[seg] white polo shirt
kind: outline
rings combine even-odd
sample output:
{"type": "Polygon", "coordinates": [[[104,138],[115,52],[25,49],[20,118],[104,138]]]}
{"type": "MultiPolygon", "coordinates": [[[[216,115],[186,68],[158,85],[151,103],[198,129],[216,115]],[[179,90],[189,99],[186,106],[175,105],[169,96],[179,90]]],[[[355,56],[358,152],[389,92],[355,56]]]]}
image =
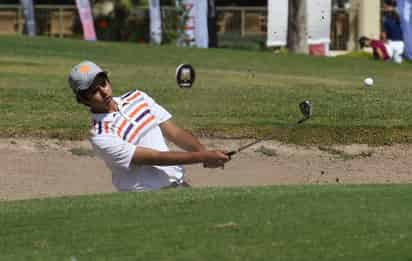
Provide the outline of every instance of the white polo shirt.
{"type": "Polygon", "coordinates": [[[119,112],[95,114],[92,115],[93,123],[90,140],[98,155],[102,157],[106,164],[112,170],[112,183],[119,191],[141,191],[157,189],[169,186],[173,182],[183,182],[184,170],[182,166],[155,166],[143,165],[139,166],[131,163],[133,155],[137,146],[162,151],[169,151],[167,144],[159,126],[163,122],[167,121],[171,118],[171,114],[162,107],[156,103],[153,99],[143,92],[136,90],[127,93],[119,97],[113,97],[119,108],[119,112]]]}

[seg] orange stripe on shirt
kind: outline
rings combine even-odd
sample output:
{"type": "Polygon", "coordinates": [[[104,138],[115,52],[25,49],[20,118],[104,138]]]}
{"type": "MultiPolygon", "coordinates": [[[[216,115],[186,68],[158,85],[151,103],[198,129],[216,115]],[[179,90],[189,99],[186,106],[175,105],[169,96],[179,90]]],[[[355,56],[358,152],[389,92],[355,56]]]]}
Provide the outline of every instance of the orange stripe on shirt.
{"type": "Polygon", "coordinates": [[[121,137],[121,133],[123,128],[124,128],[127,123],[127,120],[123,119],[123,120],[117,131],[118,136],[121,137]]]}
{"type": "Polygon", "coordinates": [[[155,119],[154,115],[152,115],[144,121],[133,133],[130,137],[128,141],[130,144],[131,142],[134,138],[135,138],[139,131],[152,121],[155,119]]]}
{"type": "Polygon", "coordinates": [[[138,92],[136,93],[130,97],[125,100],[128,102],[130,102],[140,95],[140,92],[138,92]]]}
{"type": "Polygon", "coordinates": [[[143,108],[148,106],[148,104],[146,103],[142,103],[144,104],[141,104],[135,109],[130,113],[129,117],[132,118],[143,108]]]}

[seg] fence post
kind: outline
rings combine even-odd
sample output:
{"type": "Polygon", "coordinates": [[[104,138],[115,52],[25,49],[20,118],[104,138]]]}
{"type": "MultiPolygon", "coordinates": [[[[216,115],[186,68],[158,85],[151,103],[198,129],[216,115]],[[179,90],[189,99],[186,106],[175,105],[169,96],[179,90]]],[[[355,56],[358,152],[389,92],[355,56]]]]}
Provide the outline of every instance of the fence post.
{"type": "Polygon", "coordinates": [[[63,16],[63,10],[60,6],[59,8],[59,37],[62,38],[63,38],[64,23],[63,16]]]}
{"type": "Polygon", "coordinates": [[[21,10],[21,6],[18,7],[17,16],[17,24],[16,29],[17,33],[22,34],[23,30],[21,30],[21,19],[22,19],[21,15],[22,11],[21,10]]]}
{"type": "Polygon", "coordinates": [[[242,37],[245,36],[245,21],[246,23],[245,18],[245,9],[242,8],[241,11],[241,35],[242,37]]]}

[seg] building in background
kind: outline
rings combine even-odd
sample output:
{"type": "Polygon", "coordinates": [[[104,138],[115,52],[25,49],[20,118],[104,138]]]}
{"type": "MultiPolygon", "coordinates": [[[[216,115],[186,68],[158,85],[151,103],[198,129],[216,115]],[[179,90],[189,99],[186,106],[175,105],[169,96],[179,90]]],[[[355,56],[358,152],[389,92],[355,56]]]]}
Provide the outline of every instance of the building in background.
{"type": "MultiPolygon", "coordinates": [[[[224,47],[231,43],[237,46],[247,42],[254,43],[265,43],[267,27],[267,0],[215,0],[216,10],[216,25],[219,47],[224,47]]],[[[360,34],[375,38],[379,37],[381,21],[381,1],[371,0],[332,0],[331,37],[331,50],[353,50],[357,48],[357,39],[360,34]]],[[[148,8],[137,7],[126,12],[115,8],[114,0],[99,0],[94,2],[94,11],[96,29],[99,39],[110,40],[147,42],[150,36],[149,31],[148,8]],[[115,10],[122,15],[114,15],[115,10]]],[[[39,35],[45,35],[63,37],[77,37],[81,34],[81,30],[74,0],[35,0],[35,6],[37,25],[37,31],[39,35]],[[48,5],[47,9],[44,5],[48,5]]],[[[0,6],[0,34],[22,33],[22,23],[23,19],[19,10],[19,0],[2,0],[0,6]]],[[[173,39],[175,27],[175,14],[172,8],[176,0],[160,0],[165,31],[166,39],[173,39]]],[[[133,2],[148,2],[146,1],[129,0],[133,2]]]]}

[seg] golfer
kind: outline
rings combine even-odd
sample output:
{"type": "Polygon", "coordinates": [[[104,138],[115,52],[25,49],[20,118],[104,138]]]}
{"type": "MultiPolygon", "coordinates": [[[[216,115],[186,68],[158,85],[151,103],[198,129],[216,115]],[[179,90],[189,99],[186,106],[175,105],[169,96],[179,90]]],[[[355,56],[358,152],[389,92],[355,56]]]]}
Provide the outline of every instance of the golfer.
{"type": "Polygon", "coordinates": [[[128,92],[118,97],[112,97],[112,86],[107,73],[94,63],[89,61],[83,61],[71,69],[68,80],[78,102],[90,108],[92,119],[92,124],[90,132],[90,140],[96,152],[105,162],[112,172],[112,183],[120,191],[144,191],[175,187],[188,186],[184,179],[184,169],[181,165],[187,164],[202,163],[204,167],[211,168],[223,167],[229,158],[224,151],[217,150],[213,151],[208,150],[193,136],[173,123],[171,119],[172,115],[144,92],[137,90],[128,92]],[[185,151],[170,151],[166,143],[165,137],[185,151]]]}

